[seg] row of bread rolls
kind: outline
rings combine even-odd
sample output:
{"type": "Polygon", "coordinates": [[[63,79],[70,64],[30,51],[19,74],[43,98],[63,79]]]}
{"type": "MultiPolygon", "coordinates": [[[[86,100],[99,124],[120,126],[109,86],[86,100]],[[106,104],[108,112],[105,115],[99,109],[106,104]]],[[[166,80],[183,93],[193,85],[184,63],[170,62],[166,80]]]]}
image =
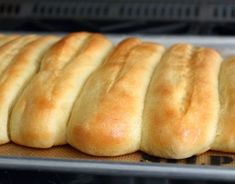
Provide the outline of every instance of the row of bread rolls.
{"type": "Polygon", "coordinates": [[[24,36],[14,35],[0,35],[0,143],[2,144],[12,141],[18,144],[38,148],[47,148],[68,143],[80,151],[93,155],[102,156],[113,156],[126,154],[141,150],[149,154],[166,158],[185,158],[212,149],[222,151],[235,152],[235,92],[235,58],[231,58],[221,64],[222,58],[215,50],[207,48],[196,48],[189,44],[177,44],[167,49],[163,46],[155,43],[143,42],[135,38],[129,38],[114,46],[104,35],[81,32],[70,34],[64,37],[29,35],[24,36]]]}

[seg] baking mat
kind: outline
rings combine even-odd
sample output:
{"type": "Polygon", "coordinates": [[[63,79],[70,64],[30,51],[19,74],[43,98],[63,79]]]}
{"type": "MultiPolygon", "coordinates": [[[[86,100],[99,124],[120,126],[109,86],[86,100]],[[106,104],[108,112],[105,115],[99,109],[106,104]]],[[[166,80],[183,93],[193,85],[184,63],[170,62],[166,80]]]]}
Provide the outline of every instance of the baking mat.
{"type": "Polygon", "coordinates": [[[235,154],[226,153],[211,151],[209,151],[203,154],[185,159],[178,160],[172,159],[164,159],[157,157],[151,156],[139,151],[131,154],[127,154],[122,156],[110,157],[97,157],[88,155],[81,152],[75,149],[68,145],[61,146],[57,146],[52,148],[46,149],[39,149],[26,147],[17,145],[13,143],[8,143],[0,146],[0,156],[15,157],[19,158],[21,157],[42,158],[57,159],[88,160],[106,161],[117,162],[129,162],[140,163],[138,162],[147,163],[167,163],[184,164],[205,165],[222,166],[231,167],[235,167],[235,154]]]}

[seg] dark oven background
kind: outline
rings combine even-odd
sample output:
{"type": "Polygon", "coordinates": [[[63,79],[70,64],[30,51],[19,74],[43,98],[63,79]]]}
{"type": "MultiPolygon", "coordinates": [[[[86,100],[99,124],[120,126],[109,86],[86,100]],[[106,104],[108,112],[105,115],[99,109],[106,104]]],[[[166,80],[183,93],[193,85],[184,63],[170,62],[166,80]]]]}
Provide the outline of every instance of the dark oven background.
{"type": "Polygon", "coordinates": [[[82,30],[106,33],[159,34],[190,35],[231,35],[235,34],[235,0],[39,0],[0,0],[0,29],[4,31],[45,32],[61,32],[82,31],[82,30]]]}

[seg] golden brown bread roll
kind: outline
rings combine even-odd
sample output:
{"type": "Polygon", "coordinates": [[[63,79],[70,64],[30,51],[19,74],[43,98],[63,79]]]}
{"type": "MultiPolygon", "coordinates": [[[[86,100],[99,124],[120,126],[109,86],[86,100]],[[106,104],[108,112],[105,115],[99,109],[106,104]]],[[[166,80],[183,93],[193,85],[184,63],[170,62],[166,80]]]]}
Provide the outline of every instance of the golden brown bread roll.
{"type": "Polygon", "coordinates": [[[132,38],[123,41],[116,47],[108,59],[90,76],[76,102],[74,106],[68,126],[67,133],[67,140],[72,146],[88,154],[102,156],[111,156],[120,155],[133,152],[139,150],[141,137],[141,119],[144,106],[144,100],[146,91],[153,71],[160,58],[164,51],[164,47],[163,46],[151,43],[143,43],[137,39],[132,38]]]}
{"type": "Polygon", "coordinates": [[[1,130],[0,139],[0,145],[9,141],[8,132],[8,118],[10,114],[13,105],[16,99],[20,94],[25,85],[26,85],[37,70],[41,59],[43,54],[57,39],[57,37],[47,36],[45,37],[39,38],[31,42],[23,47],[19,51],[15,56],[10,62],[10,63],[4,71],[0,76],[0,132],[1,130]]]}
{"type": "Polygon", "coordinates": [[[158,65],[155,71],[148,90],[146,98],[143,119],[142,133],[141,150],[149,154],[166,158],[184,158],[207,151],[213,142],[215,137],[218,119],[219,106],[218,85],[218,76],[221,59],[220,55],[212,49],[204,48],[194,48],[190,45],[186,44],[176,44],[167,51],[158,65]]]}
{"type": "Polygon", "coordinates": [[[16,95],[18,91],[17,90],[22,86],[15,86],[21,84],[14,84],[14,78],[21,78],[21,76],[18,76],[18,69],[16,65],[13,69],[11,65],[15,65],[14,63],[14,59],[22,50],[26,45],[38,38],[39,37],[34,35],[30,35],[28,36],[21,36],[23,37],[14,36],[7,38],[3,37],[4,41],[1,43],[5,43],[0,48],[0,60],[2,61],[0,67],[0,133],[0,145],[9,141],[8,132],[8,117],[10,112],[9,109],[13,102],[16,95]]]}
{"type": "Polygon", "coordinates": [[[66,143],[66,138],[65,134],[66,130],[66,126],[74,101],[88,76],[95,70],[104,59],[112,47],[112,43],[100,34],[76,33],[67,36],[57,43],[48,53],[43,60],[39,73],[36,75],[20,96],[12,112],[10,126],[11,139],[16,143],[32,147],[45,148],[66,143]]]}
{"type": "Polygon", "coordinates": [[[220,103],[221,105],[220,112],[219,125],[218,123],[217,135],[215,141],[212,146],[212,149],[215,150],[229,152],[235,152],[235,57],[232,57],[222,63],[220,72],[219,83],[220,103]]]}

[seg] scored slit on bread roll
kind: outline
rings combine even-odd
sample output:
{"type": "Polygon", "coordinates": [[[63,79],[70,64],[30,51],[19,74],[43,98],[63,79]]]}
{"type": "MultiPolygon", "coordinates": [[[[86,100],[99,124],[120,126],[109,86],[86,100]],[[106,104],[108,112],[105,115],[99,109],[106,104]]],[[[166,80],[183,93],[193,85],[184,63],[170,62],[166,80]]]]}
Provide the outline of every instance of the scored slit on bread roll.
{"type": "Polygon", "coordinates": [[[35,73],[39,67],[39,63],[44,53],[57,39],[56,37],[52,36],[45,36],[32,41],[19,50],[19,52],[12,59],[7,67],[4,71],[0,76],[0,133],[1,131],[0,138],[0,145],[9,141],[8,132],[8,118],[10,114],[13,105],[17,97],[20,93],[24,87],[35,73]]]}
{"type": "Polygon", "coordinates": [[[92,71],[94,71],[104,59],[112,47],[112,43],[103,36],[99,34],[79,33],[73,33],[65,37],[54,46],[43,59],[39,73],[35,75],[33,79],[20,96],[12,112],[10,126],[11,139],[16,143],[23,145],[32,147],[45,148],[66,143],[66,137],[65,135],[67,122],[70,114],[71,109],[76,98],[85,81],[92,71]]]}
{"type": "Polygon", "coordinates": [[[176,44],[169,49],[164,55],[158,65],[153,75],[146,98],[143,119],[141,150],[151,155],[167,158],[184,158],[207,151],[213,142],[215,137],[218,119],[219,106],[218,85],[218,76],[221,59],[220,55],[212,49],[206,48],[195,48],[191,45],[187,44],[176,44]]]}
{"type": "Polygon", "coordinates": [[[22,36],[12,40],[6,43],[0,47],[0,60],[5,62],[1,62],[0,67],[0,76],[8,66],[9,65],[11,64],[12,60],[15,56],[16,55],[20,52],[21,48],[22,48],[29,43],[38,38],[38,36],[34,35],[29,35],[25,36],[22,36]]]}
{"type": "Polygon", "coordinates": [[[229,152],[235,152],[235,57],[231,57],[222,63],[220,73],[219,82],[220,104],[221,105],[220,109],[219,124],[218,122],[217,135],[215,141],[212,146],[212,150],[222,151],[229,152]]]}
{"type": "Polygon", "coordinates": [[[121,42],[114,50],[109,57],[89,78],[83,88],[81,93],[75,103],[67,129],[67,142],[79,150],[92,155],[101,156],[115,156],[133,152],[139,150],[141,135],[141,119],[144,103],[145,94],[153,71],[160,58],[164,51],[164,47],[160,45],[152,43],[146,43],[134,38],[130,38],[121,42]]]}

